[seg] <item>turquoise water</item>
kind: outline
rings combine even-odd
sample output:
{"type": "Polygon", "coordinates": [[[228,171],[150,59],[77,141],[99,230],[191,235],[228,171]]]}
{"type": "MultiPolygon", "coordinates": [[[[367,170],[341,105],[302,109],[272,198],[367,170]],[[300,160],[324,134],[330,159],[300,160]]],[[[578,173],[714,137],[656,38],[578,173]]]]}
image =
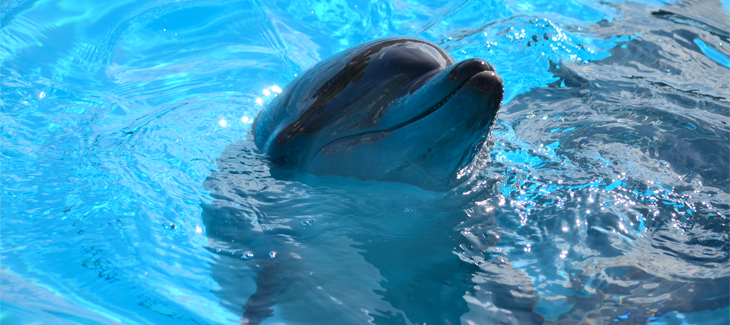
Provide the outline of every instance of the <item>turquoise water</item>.
{"type": "Polygon", "coordinates": [[[245,305],[255,304],[256,282],[271,285],[274,302],[255,318],[266,324],[426,324],[640,323],[663,324],[727,324],[730,320],[729,226],[730,202],[729,2],[725,1],[423,1],[322,2],[183,1],[3,1],[1,7],[0,53],[2,148],[0,320],[5,324],[114,324],[241,323],[245,305]],[[254,116],[297,75],[320,60],[367,40],[396,35],[421,37],[443,46],[458,60],[477,57],[491,61],[505,81],[505,103],[492,134],[474,163],[460,173],[468,181],[447,193],[430,192],[406,185],[294,174],[284,179],[273,179],[247,133],[254,116]]]}

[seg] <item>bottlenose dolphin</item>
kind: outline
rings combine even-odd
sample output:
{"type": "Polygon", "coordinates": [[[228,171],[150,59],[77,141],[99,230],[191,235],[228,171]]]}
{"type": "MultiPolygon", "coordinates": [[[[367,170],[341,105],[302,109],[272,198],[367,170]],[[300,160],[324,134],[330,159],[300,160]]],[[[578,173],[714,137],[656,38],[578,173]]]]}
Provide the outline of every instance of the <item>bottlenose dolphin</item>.
{"type": "Polygon", "coordinates": [[[399,37],[367,42],[322,61],[304,72],[286,87],[254,121],[252,131],[256,145],[275,166],[315,175],[336,175],[368,180],[401,182],[416,185],[429,190],[443,190],[456,184],[457,171],[469,163],[494,123],[503,99],[503,85],[501,77],[486,60],[471,59],[456,63],[453,57],[437,45],[422,39],[399,37]]]}
{"type": "MultiPolygon", "coordinates": [[[[343,176],[349,178],[387,182],[361,184],[365,192],[401,188],[405,183],[417,186],[408,196],[441,198],[450,192],[444,191],[459,183],[458,172],[470,163],[491,129],[503,100],[502,78],[486,60],[470,59],[457,63],[451,55],[437,45],[421,39],[400,37],[371,41],[342,52],[311,67],[296,78],[256,117],[251,130],[254,141],[221,156],[219,170],[208,177],[206,185],[215,201],[203,205],[203,217],[212,250],[221,255],[212,268],[212,276],[220,283],[222,303],[234,310],[243,308],[242,323],[258,324],[273,316],[280,299],[291,292],[313,293],[305,286],[327,280],[305,272],[308,264],[330,256],[340,256],[337,263],[365,263],[358,250],[351,248],[356,242],[329,250],[326,255],[297,244],[303,236],[311,236],[315,232],[288,225],[289,219],[313,213],[305,211],[307,204],[293,202],[288,189],[268,190],[277,186],[271,181],[295,175],[327,181],[323,176],[343,176]],[[271,177],[258,178],[253,182],[236,180],[238,176],[256,173],[235,161],[243,156],[265,157],[271,177]],[[254,284],[253,293],[244,298],[237,293],[252,292],[244,283],[254,284]],[[260,150],[253,154],[253,144],[260,150]]],[[[457,300],[468,290],[467,281],[462,279],[463,266],[449,248],[439,253],[431,252],[423,263],[438,263],[436,278],[440,281],[424,287],[424,292],[455,295],[457,300]],[[450,290],[442,292],[443,283],[449,283],[450,290]]],[[[383,312],[404,307],[393,307],[367,285],[384,274],[388,274],[393,293],[409,286],[410,277],[391,276],[390,270],[365,272],[370,266],[357,265],[352,268],[360,270],[363,283],[347,283],[360,292],[358,301],[371,301],[373,307],[383,312]]],[[[329,195],[328,213],[320,217],[349,215],[349,200],[329,195]]],[[[435,311],[423,320],[447,318],[454,322],[467,310],[465,302],[452,311],[435,311]]],[[[345,323],[360,322],[345,317],[360,317],[359,310],[338,316],[345,323]]],[[[332,244],[343,239],[336,236],[331,238],[332,244]]],[[[451,246],[449,236],[439,236],[444,240],[451,246]]],[[[441,213],[439,218],[449,218],[450,213],[441,213]]],[[[374,243],[370,249],[378,251],[379,244],[374,243]]],[[[283,186],[296,187],[296,181],[283,186]]],[[[332,183],[348,180],[339,177],[332,183]]],[[[417,228],[402,228],[406,232],[417,228]]],[[[322,220],[319,229],[327,224],[322,220]]]]}

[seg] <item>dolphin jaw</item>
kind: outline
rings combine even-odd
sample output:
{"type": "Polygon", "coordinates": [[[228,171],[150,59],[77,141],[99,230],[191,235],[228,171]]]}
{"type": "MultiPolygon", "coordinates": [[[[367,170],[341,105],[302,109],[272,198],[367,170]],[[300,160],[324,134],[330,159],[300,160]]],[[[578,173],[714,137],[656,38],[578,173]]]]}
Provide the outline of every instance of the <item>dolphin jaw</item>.
{"type": "Polygon", "coordinates": [[[365,180],[386,180],[409,183],[425,189],[437,191],[450,188],[464,180],[474,156],[486,139],[497,118],[503,95],[502,89],[493,89],[491,94],[487,94],[477,87],[466,86],[471,78],[463,81],[446,96],[415,117],[386,129],[372,130],[342,137],[328,143],[312,153],[301,167],[306,172],[318,175],[335,175],[352,177],[365,180]],[[364,164],[369,167],[348,170],[341,164],[322,169],[323,162],[331,159],[350,159],[357,164],[364,164]],[[380,155],[380,148],[392,148],[386,155],[380,155]],[[418,134],[422,127],[425,134],[418,134]],[[412,159],[403,160],[404,156],[412,159]]]}

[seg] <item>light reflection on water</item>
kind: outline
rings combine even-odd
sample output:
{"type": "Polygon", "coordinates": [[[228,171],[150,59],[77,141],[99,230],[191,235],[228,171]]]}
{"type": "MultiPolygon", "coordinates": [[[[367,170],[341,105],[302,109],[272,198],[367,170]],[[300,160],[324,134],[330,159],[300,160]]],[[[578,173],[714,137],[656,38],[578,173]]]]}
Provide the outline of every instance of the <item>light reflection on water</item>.
{"type": "Polygon", "coordinates": [[[409,323],[558,323],[605,322],[685,324],[728,323],[728,183],[728,41],[727,8],[716,2],[507,2],[447,1],[417,2],[137,2],[105,3],[16,1],[3,3],[0,53],[2,82],[2,284],[3,322],[196,323],[238,323],[248,298],[254,291],[257,272],[273,261],[292,271],[279,274],[293,281],[271,308],[270,322],[409,323]],[[506,83],[505,105],[490,139],[473,165],[461,172],[468,182],[448,193],[432,193],[401,184],[385,184],[293,174],[276,179],[248,139],[248,129],[261,109],[303,70],[326,57],[367,40],[392,35],[418,36],[440,44],[459,60],[479,56],[493,63],[506,83]]]}

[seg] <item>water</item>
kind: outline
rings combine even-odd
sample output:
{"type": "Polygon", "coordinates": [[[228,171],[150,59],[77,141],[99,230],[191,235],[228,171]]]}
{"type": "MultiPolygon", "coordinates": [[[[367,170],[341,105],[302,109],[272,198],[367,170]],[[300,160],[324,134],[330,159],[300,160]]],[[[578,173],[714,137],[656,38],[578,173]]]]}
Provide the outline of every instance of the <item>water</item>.
{"type": "Polygon", "coordinates": [[[246,303],[259,308],[245,316],[268,323],[488,324],[579,323],[728,324],[730,283],[728,221],[730,210],[729,3],[713,1],[557,2],[549,1],[313,2],[95,1],[4,1],[1,8],[2,150],[1,321],[5,324],[116,324],[241,323],[246,303]],[[469,181],[447,193],[428,192],[412,186],[293,174],[273,180],[246,132],[258,111],[300,72],[322,59],[367,40],[394,35],[416,36],[438,43],[460,60],[477,56],[491,61],[505,81],[505,104],[493,133],[474,164],[461,173],[469,181]],[[256,290],[255,280],[265,284],[274,298],[248,300],[256,290]]]}

